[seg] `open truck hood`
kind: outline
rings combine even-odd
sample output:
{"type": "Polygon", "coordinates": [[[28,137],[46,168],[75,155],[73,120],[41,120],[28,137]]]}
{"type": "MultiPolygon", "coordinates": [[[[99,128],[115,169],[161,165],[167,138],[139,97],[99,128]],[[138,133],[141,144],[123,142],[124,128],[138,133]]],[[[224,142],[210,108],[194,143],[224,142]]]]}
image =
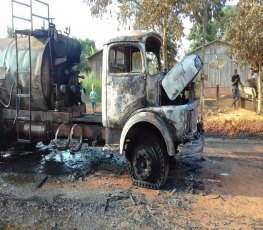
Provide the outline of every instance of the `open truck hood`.
{"type": "Polygon", "coordinates": [[[194,54],[184,58],[184,59],[173,67],[165,76],[162,81],[162,85],[166,93],[170,100],[174,100],[184,89],[196,76],[201,69],[203,65],[203,64],[199,56],[195,54],[194,54]]]}

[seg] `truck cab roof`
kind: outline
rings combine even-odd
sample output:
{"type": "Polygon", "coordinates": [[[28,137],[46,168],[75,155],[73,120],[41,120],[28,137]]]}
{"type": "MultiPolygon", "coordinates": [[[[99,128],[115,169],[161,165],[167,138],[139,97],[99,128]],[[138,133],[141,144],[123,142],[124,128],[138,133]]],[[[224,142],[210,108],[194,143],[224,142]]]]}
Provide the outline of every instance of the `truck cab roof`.
{"type": "Polygon", "coordinates": [[[158,33],[154,31],[139,30],[135,30],[133,31],[127,31],[123,33],[121,33],[114,37],[108,40],[109,41],[105,44],[109,44],[119,42],[141,42],[145,43],[148,38],[151,38],[155,40],[155,43],[157,40],[160,46],[162,43],[162,37],[158,33]]]}

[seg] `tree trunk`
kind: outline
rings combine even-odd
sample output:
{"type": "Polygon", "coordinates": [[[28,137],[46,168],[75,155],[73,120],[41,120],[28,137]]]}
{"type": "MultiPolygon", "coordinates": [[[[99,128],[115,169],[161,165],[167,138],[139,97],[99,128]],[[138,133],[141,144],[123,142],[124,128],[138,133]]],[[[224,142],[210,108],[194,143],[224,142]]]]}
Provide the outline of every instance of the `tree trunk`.
{"type": "Polygon", "coordinates": [[[257,62],[260,63],[259,65],[259,69],[258,84],[258,88],[257,86],[258,92],[258,101],[257,110],[257,114],[260,114],[262,109],[262,61],[257,62]]]}
{"type": "Polygon", "coordinates": [[[163,50],[162,54],[163,52],[163,68],[167,70],[168,72],[168,58],[167,43],[167,18],[164,17],[163,22],[163,47],[162,52],[163,50]]]}
{"type": "MultiPolygon", "coordinates": [[[[205,60],[205,45],[206,35],[207,17],[207,1],[205,0],[203,0],[203,19],[202,17],[203,23],[203,30],[202,41],[201,58],[204,64],[205,60]]],[[[200,104],[201,120],[203,119],[203,115],[204,97],[204,77],[203,79],[204,73],[204,66],[201,71],[201,80],[200,97],[200,104]]]]}

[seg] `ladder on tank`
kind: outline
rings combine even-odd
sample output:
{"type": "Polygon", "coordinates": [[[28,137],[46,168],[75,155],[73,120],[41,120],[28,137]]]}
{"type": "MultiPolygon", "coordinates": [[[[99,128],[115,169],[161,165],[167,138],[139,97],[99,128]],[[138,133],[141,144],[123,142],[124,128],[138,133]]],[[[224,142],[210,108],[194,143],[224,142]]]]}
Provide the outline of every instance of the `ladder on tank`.
{"type": "Polygon", "coordinates": [[[31,107],[32,97],[32,76],[31,55],[31,44],[30,31],[26,31],[28,32],[27,37],[28,46],[24,48],[19,47],[18,39],[18,35],[22,33],[21,32],[16,30],[15,32],[16,48],[16,61],[17,65],[16,78],[16,121],[17,140],[18,142],[27,143],[31,143],[31,137],[32,115],[32,111],[31,107]],[[20,121],[28,122],[29,126],[27,138],[21,138],[19,126],[20,121]],[[21,69],[19,63],[21,60],[20,55],[21,53],[28,55],[28,65],[29,63],[28,69],[21,69]],[[21,116],[19,112],[20,108],[21,100],[27,100],[27,111],[26,115],[21,116]],[[21,84],[20,85],[20,81],[24,82],[24,84],[29,81],[29,85],[27,87],[27,92],[25,92],[26,87],[21,84]]]}
{"type": "MultiPolygon", "coordinates": [[[[36,17],[45,20],[49,23],[49,5],[41,1],[37,0],[28,0],[28,4],[21,0],[11,0],[12,4],[12,25],[15,37],[16,57],[16,125],[17,141],[21,143],[32,143],[32,135],[31,137],[32,129],[32,91],[32,57],[31,42],[31,38],[33,35],[34,24],[32,20],[36,17]],[[36,2],[47,7],[48,17],[44,17],[33,13],[33,2],[36,2]],[[15,29],[15,20],[27,22],[30,28],[28,29],[19,30],[15,29]],[[28,126],[28,130],[24,130],[24,132],[28,132],[27,134],[22,136],[20,133],[21,127],[18,125],[22,122],[27,122],[28,126]],[[15,6],[20,8],[20,12],[25,12],[26,9],[29,13],[29,17],[24,17],[17,14],[14,11],[15,6]],[[21,47],[21,45],[18,40],[18,36],[22,37],[23,36],[25,37],[27,44],[21,47]],[[24,103],[24,107],[26,104],[26,108],[22,115],[20,114],[20,110],[21,99],[24,103]],[[20,63],[28,61],[28,65],[26,69],[22,68],[20,63]],[[26,58],[27,59],[22,59],[22,55],[26,58]],[[27,81],[30,85],[25,85],[27,81]]],[[[25,129],[25,127],[22,128],[25,129]]]]}

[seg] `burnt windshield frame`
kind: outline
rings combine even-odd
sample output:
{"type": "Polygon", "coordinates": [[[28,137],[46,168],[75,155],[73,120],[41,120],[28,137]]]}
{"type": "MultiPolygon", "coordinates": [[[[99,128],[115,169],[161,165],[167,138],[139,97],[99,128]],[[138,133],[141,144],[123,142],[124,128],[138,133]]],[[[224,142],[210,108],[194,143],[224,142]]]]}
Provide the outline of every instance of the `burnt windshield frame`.
{"type": "Polygon", "coordinates": [[[158,40],[155,36],[151,36],[146,39],[145,46],[147,62],[147,71],[151,77],[152,76],[153,76],[160,73],[161,71],[161,61],[160,57],[161,43],[159,39],[158,40]]]}
{"type": "Polygon", "coordinates": [[[119,44],[112,44],[110,47],[108,55],[109,56],[108,60],[108,70],[109,74],[132,74],[134,73],[139,74],[143,73],[143,57],[141,48],[138,45],[129,43],[129,44],[125,43],[121,43],[121,44],[117,43],[119,44]]]}

